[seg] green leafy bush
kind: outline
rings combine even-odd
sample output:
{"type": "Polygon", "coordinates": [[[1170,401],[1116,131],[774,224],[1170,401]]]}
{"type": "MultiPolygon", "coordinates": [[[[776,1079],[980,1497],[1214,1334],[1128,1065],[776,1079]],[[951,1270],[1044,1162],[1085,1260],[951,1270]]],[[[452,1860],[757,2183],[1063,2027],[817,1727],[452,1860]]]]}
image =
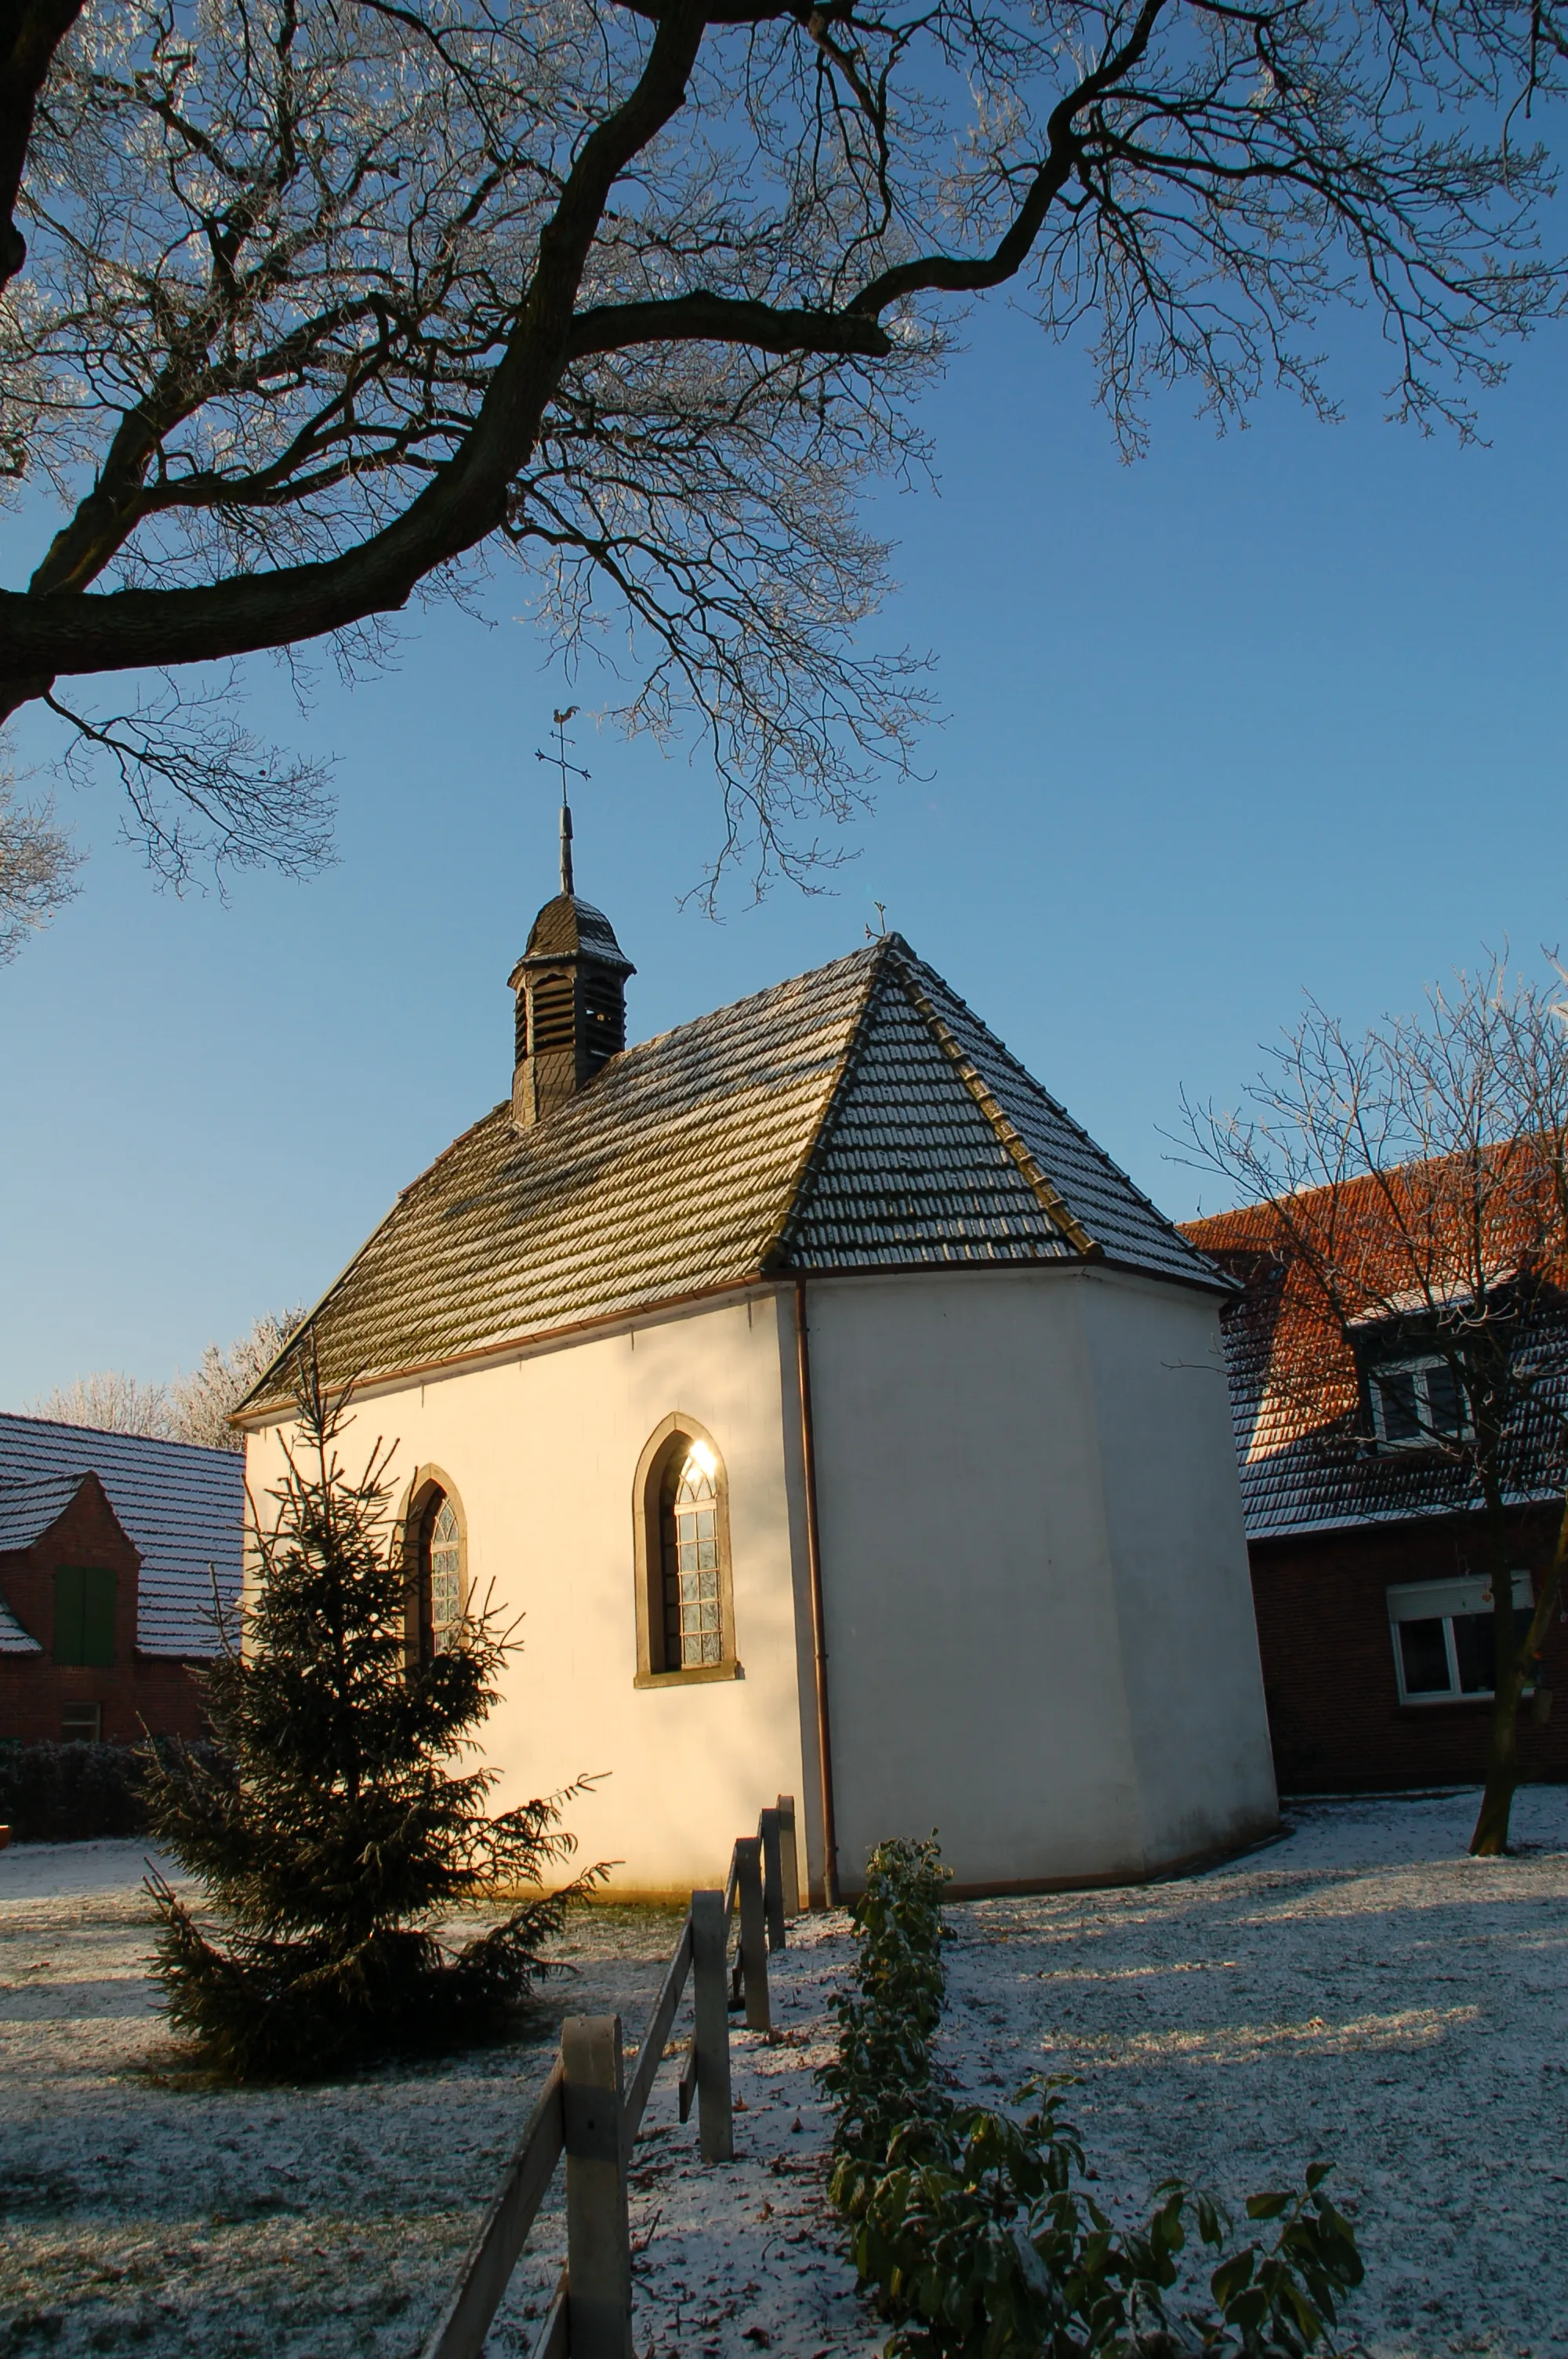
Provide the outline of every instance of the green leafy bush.
{"type": "Polygon", "coordinates": [[[941,1893],[947,1876],[935,1835],[922,1841],[892,1840],[876,1848],[868,1864],[866,1887],[852,1914],[860,1944],[855,1989],[839,1994],[832,2005],[839,2033],[837,2057],[818,2076],[836,2111],[835,2153],[874,2164],[885,2158],[893,2133],[903,2123],[933,2114],[932,2055],[945,1999],[941,1893]]]}
{"type": "Polygon", "coordinates": [[[1323,2190],[1330,2166],[1314,2163],[1302,2188],[1255,2194],[1246,2203],[1249,2221],[1279,2223],[1271,2240],[1233,2245],[1234,2226],[1221,2206],[1173,2179],[1157,2189],[1147,2225],[1125,2229],[1087,2192],[1082,2144],[1062,2110],[1065,2081],[1030,2082],[1017,2096],[1033,2107],[1021,2118],[978,2106],[941,2104],[935,2093],[933,2050],[943,2003],[939,1855],[935,1841],[883,1844],[873,1856],[855,1919],[860,1942],[856,1991],[838,1998],[839,2054],[819,2077],[838,2113],[831,2197],[850,2225],[850,2257],[895,2329],[886,2347],[892,2359],[1168,2359],[1187,2352],[1226,2359],[1299,2359],[1321,2342],[1364,2272],[1351,2227],[1323,2190]],[[1195,2266],[1206,2253],[1212,2261],[1206,2295],[1195,2266]]]}

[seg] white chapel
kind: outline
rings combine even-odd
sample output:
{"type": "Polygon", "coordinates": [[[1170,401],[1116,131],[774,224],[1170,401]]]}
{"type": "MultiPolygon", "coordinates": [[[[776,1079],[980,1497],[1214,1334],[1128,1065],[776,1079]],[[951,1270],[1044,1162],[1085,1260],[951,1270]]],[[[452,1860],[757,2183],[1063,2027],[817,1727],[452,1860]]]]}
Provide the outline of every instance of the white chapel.
{"type": "MultiPolygon", "coordinates": [[[[796,1796],[803,1901],[857,1890],[879,1839],[937,1830],[959,1894],[1140,1879],[1260,1837],[1277,1816],[1217,1313],[1230,1288],[897,934],[634,1047],[624,1046],[629,962],[607,919],[571,891],[569,869],[516,964],[512,1092],[412,1182],[306,1322],[327,1379],[356,1386],[348,1445],[388,1443],[423,1645],[434,1647],[470,1597],[518,1618],[523,1643],[482,1734],[503,1808],[598,1772],[568,1816],[583,1861],[614,1861],[611,1896],[681,1895],[721,1880],[732,1842],[780,1792],[796,1796]]],[[[280,1363],[243,1407],[252,1496],[276,1483],[291,1412],[280,1363]]]]}

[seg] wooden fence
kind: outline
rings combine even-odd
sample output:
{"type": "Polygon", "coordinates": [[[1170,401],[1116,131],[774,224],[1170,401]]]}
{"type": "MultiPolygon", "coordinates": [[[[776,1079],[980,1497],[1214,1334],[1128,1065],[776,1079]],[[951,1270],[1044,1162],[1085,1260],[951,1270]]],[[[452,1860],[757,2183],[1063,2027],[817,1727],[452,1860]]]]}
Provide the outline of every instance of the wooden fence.
{"type": "Polygon", "coordinates": [[[695,2096],[703,2160],[727,2162],[733,2155],[729,2033],[730,2004],[742,2005],[748,2028],[771,2029],[767,1953],[784,1948],[786,1921],[799,1910],[795,1801],[781,1795],[775,1808],[761,1812],[758,1835],[736,1841],[725,1889],[696,1890],[626,2082],[620,2016],[566,2017],[559,2053],[448,2304],[424,2346],[422,2359],[477,2359],[559,2162],[565,2158],[568,2258],[532,2355],[541,2359],[633,2359],[631,2257],[627,2185],[629,2161],[689,1974],[694,1984],[694,2031],[679,2074],[679,2114],[687,2121],[695,2096]],[[730,1966],[730,1927],[738,1912],[739,1935],[733,1970],[730,1966]]]}

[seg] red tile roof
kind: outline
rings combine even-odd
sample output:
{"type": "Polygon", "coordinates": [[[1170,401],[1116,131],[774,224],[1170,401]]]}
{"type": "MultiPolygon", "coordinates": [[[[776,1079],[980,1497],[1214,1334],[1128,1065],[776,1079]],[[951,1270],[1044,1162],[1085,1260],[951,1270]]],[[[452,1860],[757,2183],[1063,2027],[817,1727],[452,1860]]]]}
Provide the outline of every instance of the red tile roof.
{"type": "Polygon", "coordinates": [[[1519,1412],[1506,1455],[1509,1495],[1518,1503],[1560,1496],[1565,1476],[1563,1421],[1568,1416],[1568,1318],[1558,1222],[1543,1158],[1526,1138],[1479,1158],[1421,1163],[1180,1224],[1186,1238],[1243,1284],[1243,1296],[1223,1313],[1235,1435],[1249,1538],[1475,1510],[1481,1505],[1473,1472],[1461,1453],[1377,1448],[1370,1436],[1354,1337],[1411,1323],[1414,1351],[1422,1332],[1463,1331],[1476,1301],[1520,1304],[1517,1280],[1535,1279],[1519,1337],[1550,1363],[1538,1397],[1519,1412]],[[1332,1299],[1311,1267],[1315,1254],[1330,1255],[1338,1278],[1332,1299]]]}

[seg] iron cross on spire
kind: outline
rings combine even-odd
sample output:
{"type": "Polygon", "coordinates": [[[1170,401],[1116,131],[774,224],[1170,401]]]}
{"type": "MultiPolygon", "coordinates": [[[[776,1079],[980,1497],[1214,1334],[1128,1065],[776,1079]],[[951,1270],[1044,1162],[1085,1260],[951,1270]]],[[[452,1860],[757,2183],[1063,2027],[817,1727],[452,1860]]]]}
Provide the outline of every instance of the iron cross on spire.
{"type": "Polygon", "coordinates": [[[557,752],[551,753],[536,749],[535,758],[558,767],[561,777],[560,850],[561,891],[564,897],[572,897],[575,893],[572,856],[572,823],[568,795],[568,772],[582,777],[586,782],[591,775],[583,767],[568,761],[566,751],[566,725],[580,709],[575,705],[552,713],[557,742],[557,752]]]}

